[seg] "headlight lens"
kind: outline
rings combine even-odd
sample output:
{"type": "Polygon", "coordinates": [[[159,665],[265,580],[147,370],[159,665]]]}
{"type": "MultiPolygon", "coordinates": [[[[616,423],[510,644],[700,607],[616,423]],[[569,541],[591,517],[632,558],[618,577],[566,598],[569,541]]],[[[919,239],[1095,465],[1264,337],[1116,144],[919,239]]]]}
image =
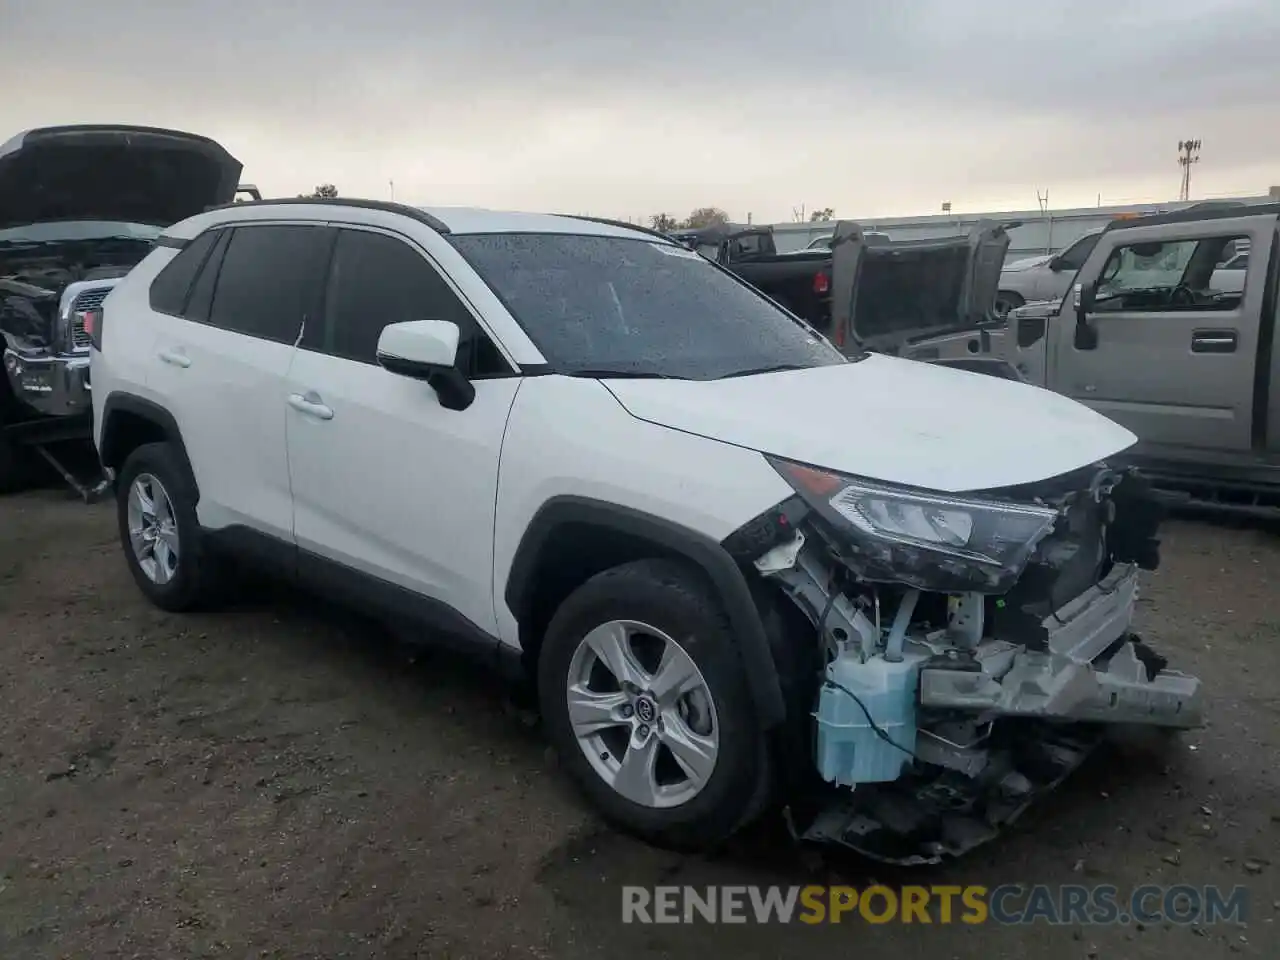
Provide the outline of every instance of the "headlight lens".
{"type": "Polygon", "coordinates": [[[891,487],[771,457],[770,462],[810,505],[852,534],[856,557],[865,561],[869,579],[894,579],[931,589],[996,590],[1007,588],[1025,566],[1037,544],[1053,529],[1058,512],[1038,505],[974,499],[891,487]]]}

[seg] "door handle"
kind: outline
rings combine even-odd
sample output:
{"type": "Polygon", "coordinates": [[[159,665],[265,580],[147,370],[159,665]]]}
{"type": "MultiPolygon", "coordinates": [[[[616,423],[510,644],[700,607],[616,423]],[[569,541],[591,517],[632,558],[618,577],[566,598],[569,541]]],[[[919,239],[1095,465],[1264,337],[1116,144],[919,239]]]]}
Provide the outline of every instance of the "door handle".
{"type": "Polygon", "coordinates": [[[1196,353],[1232,353],[1236,351],[1238,343],[1238,334],[1237,330],[1223,329],[1221,330],[1201,330],[1193,331],[1191,345],[1191,352],[1196,353]]]}
{"type": "Polygon", "coordinates": [[[159,351],[158,355],[160,360],[166,363],[183,368],[188,368],[191,364],[191,359],[181,352],[166,349],[159,351]]]}
{"type": "Polygon", "coordinates": [[[322,402],[321,398],[313,390],[305,394],[291,394],[288,399],[290,406],[303,413],[321,420],[331,420],[334,415],[334,411],[322,402]]]}

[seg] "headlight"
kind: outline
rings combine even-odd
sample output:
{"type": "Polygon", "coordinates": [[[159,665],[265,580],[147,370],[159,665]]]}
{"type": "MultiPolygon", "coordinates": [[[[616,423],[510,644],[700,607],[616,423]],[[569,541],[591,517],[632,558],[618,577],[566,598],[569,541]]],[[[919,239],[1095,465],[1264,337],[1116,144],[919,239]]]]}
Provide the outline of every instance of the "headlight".
{"type": "Polygon", "coordinates": [[[1009,589],[1024,568],[1036,546],[1054,527],[1058,511],[1036,505],[976,499],[892,487],[770,457],[770,463],[810,505],[848,537],[852,563],[866,579],[901,583],[942,592],[978,591],[999,593],[1009,589]]]}

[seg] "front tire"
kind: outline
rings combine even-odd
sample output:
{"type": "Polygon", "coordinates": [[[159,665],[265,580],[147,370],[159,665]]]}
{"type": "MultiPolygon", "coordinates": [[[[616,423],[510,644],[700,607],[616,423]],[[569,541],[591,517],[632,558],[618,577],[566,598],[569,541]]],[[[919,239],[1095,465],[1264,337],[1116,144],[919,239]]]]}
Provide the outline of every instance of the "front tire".
{"type": "Polygon", "coordinates": [[[215,559],[208,553],[196,514],[195,489],[175,448],[169,443],[151,443],[139,447],[126,458],[116,482],[118,524],[121,542],[131,574],[141,591],[157,607],[172,612],[184,612],[205,606],[215,597],[217,584],[215,559]]]}
{"type": "Polygon", "coordinates": [[[682,850],[705,849],[721,843],[757,814],[767,801],[769,764],[765,739],[758,725],[730,626],[714,594],[695,569],[671,561],[643,560],[604,571],[577,589],[562,605],[550,622],[539,659],[539,692],[542,716],[562,764],[609,823],[659,846],[682,850]]]}

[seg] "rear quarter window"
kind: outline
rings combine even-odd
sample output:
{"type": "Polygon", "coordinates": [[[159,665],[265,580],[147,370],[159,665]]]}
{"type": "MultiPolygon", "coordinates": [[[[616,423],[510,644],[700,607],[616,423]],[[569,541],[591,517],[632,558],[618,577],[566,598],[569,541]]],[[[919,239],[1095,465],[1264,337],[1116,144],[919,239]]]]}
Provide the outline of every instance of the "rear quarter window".
{"type": "Polygon", "coordinates": [[[149,292],[150,307],[153,311],[174,316],[182,316],[192,284],[214,243],[217,237],[215,231],[208,231],[186,244],[160,271],[152,282],[149,292]]]}

